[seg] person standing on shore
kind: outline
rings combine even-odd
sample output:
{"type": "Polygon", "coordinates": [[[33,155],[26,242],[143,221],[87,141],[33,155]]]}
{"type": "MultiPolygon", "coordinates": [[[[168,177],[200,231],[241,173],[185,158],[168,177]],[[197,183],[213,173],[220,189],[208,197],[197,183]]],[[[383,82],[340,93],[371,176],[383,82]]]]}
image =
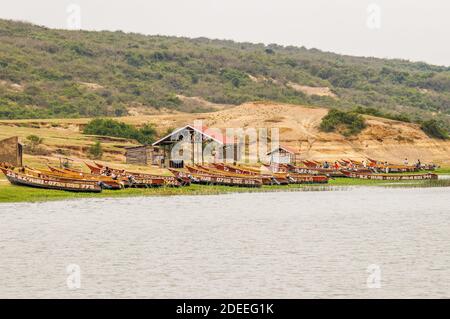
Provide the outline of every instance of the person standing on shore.
{"type": "Polygon", "coordinates": [[[334,169],[338,170],[339,169],[339,165],[337,161],[335,161],[334,165],[334,169]]]}

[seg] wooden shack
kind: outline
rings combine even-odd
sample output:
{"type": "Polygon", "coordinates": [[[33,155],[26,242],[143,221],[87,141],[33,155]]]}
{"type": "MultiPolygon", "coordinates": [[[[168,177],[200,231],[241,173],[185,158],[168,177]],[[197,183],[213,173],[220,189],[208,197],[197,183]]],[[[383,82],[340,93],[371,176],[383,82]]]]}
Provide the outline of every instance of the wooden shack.
{"type": "Polygon", "coordinates": [[[154,147],[158,147],[162,151],[161,160],[164,167],[181,168],[186,164],[203,164],[209,160],[221,162],[226,161],[236,163],[240,158],[240,153],[238,149],[238,145],[232,140],[226,136],[224,136],[217,131],[203,126],[199,127],[192,125],[187,125],[176,130],[152,144],[154,147]],[[173,152],[175,146],[179,146],[178,153],[173,152]],[[205,150],[207,144],[209,152],[205,150]],[[205,155],[210,158],[205,159],[205,155]]]}
{"type": "Polygon", "coordinates": [[[131,164],[144,166],[151,165],[160,165],[163,158],[162,150],[159,149],[159,148],[148,145],[144,146],[129,147],[125,148],[126,150],[126,163],[131,164]]]}
{"type": "Polygon", "coordinates": [[[151,148],[150,146],[138,146],[134,147],[129,147],[125,148],[126,150],[126,163],[129,164],[141,165],[143,166],[148,165],[150,156],[151,148]]]}
{"type": "Polygon", "coordinates": [[[272,151],[266,154],[270,157],[269,158],[270,164],[295,164],[296,162],[296,158],[297,152],[293,149],[289,147],[280,145],[279,147],[272,150],[272,151]]]}
{"type": "Polygon", "coordinates": [[[19,143],[19,139],[17,136],[15,137],[8,138],[0,141],[0,163],[4,162],[18,167],[23,166],[23,146],[19,143]]]}

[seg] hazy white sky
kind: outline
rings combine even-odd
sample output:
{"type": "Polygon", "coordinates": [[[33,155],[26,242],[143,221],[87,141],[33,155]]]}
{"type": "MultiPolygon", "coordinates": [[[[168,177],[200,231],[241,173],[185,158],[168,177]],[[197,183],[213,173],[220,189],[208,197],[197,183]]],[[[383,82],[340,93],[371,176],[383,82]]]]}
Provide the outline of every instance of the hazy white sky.
{"type": "Polygon", "coordinates": [[[81,28],[89,30],[122,30],[128,32],[195,37],[203,36],[211,38],[302,46],[352,55],[410,59],[414,61],[425,61],[430,63],[450,66],[450,1],[446,0],[266,0],[84,0],[41,0],[37,1],[23,0],[0,0],[0,18],[23,20],[56,28],[66,28],[73,24],[73,4],[79,5],[81,28]]]}

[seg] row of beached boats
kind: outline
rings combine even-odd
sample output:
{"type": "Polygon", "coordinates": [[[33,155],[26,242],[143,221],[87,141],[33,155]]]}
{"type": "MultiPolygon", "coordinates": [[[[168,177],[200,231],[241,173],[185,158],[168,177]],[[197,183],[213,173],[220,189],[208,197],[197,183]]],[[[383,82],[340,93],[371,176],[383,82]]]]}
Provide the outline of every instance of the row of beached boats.
{"type": "Polygon", "coordinates": [[[339,172],[342,170],[357,170],[361,172],[374,173],[397,173],[418,172],[422,170],[433,171],[437,166],[433,164],[423,164],[419,162],[413,165],[405,165],[392,164],[385,161],[381,161],[369,158],[363,161],[359,161],[348,159],[343,159],[335,161],[334,163],[322,162],[307,160],[302,161],[302,164],[309,169],[328,170],[339,172]]]}
{"type": "Polygon", "coordinates": [[[303,166],[298,166],[287,164],[265,165],[265,169],[242,165],[234,165],[222,163],[216,163],[205,165],[187,165],[182,169],[169,169],[170,175],[159,175],[130,171],[114,168],[97,163],[85,163],[90,172],[85,172],[68,168],[58,168],[50,166],[46,169],[38,169],[27,167],[15,168],[6,164],[0,165],[1,170],[12,184],[32,187],[79,192],[100,192],[104,189],[113,190],[119,190],[124,188],[173,187],[180,187],[194,184],[251,187],[261,187],[265,185],[312,184],[321,184],[328,183],[329,178],[342,177],[377,180],[408,180],[437,179],[438,175],[430,173],[418,174],[419,167],[395,165],[390,165],[391,172],[400,172],[404,174],[397,174],[377,173],[381,171],[386,171],[386,164],[375,161],[369,163],[340,161],[337,166],[336,162],[333,166],[311,161],[305,161],[303,166]]]}
{"type": "Polygon", "coordinates": [[[150,174],[134,173],[123,170],[109,170],[100,171],[96,165],[95,170],[88,173],[67,168],[57,168],[49,166],[48,170],[38,169],[27,167],[15,168],[8,165],[2,165],[0,169],[12,184],[17,185],[39,188],[63,190],[77,192],[100,192],[104,189],[113,190],[119,190],[125,188],[134,187],[132,188],[171,186],[178,187],[190,182],[187,180],[179,180],[173,176],[162,176],[150,174]]]}

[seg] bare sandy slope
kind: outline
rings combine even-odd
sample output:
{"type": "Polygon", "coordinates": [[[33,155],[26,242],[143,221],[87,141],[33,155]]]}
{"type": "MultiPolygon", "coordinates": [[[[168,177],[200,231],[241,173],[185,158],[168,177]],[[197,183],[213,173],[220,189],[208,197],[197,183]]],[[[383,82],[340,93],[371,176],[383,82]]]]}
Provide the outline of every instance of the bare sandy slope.
{"type": "Polygon", "coordinates": [[[280,138],[281,142],[298,150],[303,158],[307,159],[330,160],[341,158],[350,158],[355,159],[367,157],[385,160],[392,162],[402,162],[406,156],[411,162],[420,159],[427,162],[432,161],[448,165],[450,161],[450,142],[431,139],[420,129],[418,125],[367,116],[368,127],[356,137],[346,138],[339,134],[319,132],[318,127],[322,117],[327,115],[328,109],[312,108],[291,105],[252,103],[239,106],[233,109],[211,114],[208,120],[209,125],[220,127],[236,127],[240,126],[263,127],[278,127],[280,131],[280,138]]]}
{"type": "MultiPolygon", "coordinates": [[[[360,159],[368,157],[400,164],[406,156],[411,163],[419,159],[423,162],[434,162],[439,164],[450,165],[450,141],[443,141],[429,138],[420,129],[418,125],[367,116],[368,127],[358,136],[347,138],[335,133],[323,133],[318,130],[321,118],[327,114],[328,110],[324,108],[313,108],[301,106],[273,103],[254,102],[210,113],[181,113],[146,115],[124,117],[119,120],[136,125],[141,125],[145,123],[154,123],[161,135],[169,129],[177,128],[189,124],[193,124],[195,120],[202,120],[208,127],[225,128],[279,128],[281,143],[298,150],[302,159],[332,160],[344,158],[360,159]]],[[[33,135],[45,132],[48,136],[54,129],[56,136],[65,136],[67,144],[71,144],[70,136],[74,137],[74,144],[80,144],[87,138],[79,134],[79,130],[89,119],[44,120],[0,121],[0,137],[14,135],[14,131],[19,132],[26,129],[27,134],[31,128],[16,127],[17,124],[33,125],[33,135]],[[61,134],[63,130],[72,134],[61,134]]],[[[110,143],[112,150],[117,157],[122,143],[115,141],[110,143]]]]}
{"type": "Polygon", "coordinates": [[[221,128],[236,128],[243,127],[266,128],[279,127],[281,143],[298,150],[303,159],[331,160],[343,158],[362,159],[367,157],[385,160],[395,163],[401,163],[406,156],[411,163],[419,159],[423,162],[433,162],[450,165],[450,142],[432,139],[425,135],[418,125],[372,117],[366,117],[368,126],[362,133],[355,137],[347,138],[337,133],[324,133],[319,131],[318,127],[323,116],[327,114],[328,110],[323,108],[313,108],[294,105],[267,103],[248,103],[232,108],[212,113],[161,115],[148,119],[160,128],[179,127],[185,124],[201,119],[207,126],[221,128]]]}

